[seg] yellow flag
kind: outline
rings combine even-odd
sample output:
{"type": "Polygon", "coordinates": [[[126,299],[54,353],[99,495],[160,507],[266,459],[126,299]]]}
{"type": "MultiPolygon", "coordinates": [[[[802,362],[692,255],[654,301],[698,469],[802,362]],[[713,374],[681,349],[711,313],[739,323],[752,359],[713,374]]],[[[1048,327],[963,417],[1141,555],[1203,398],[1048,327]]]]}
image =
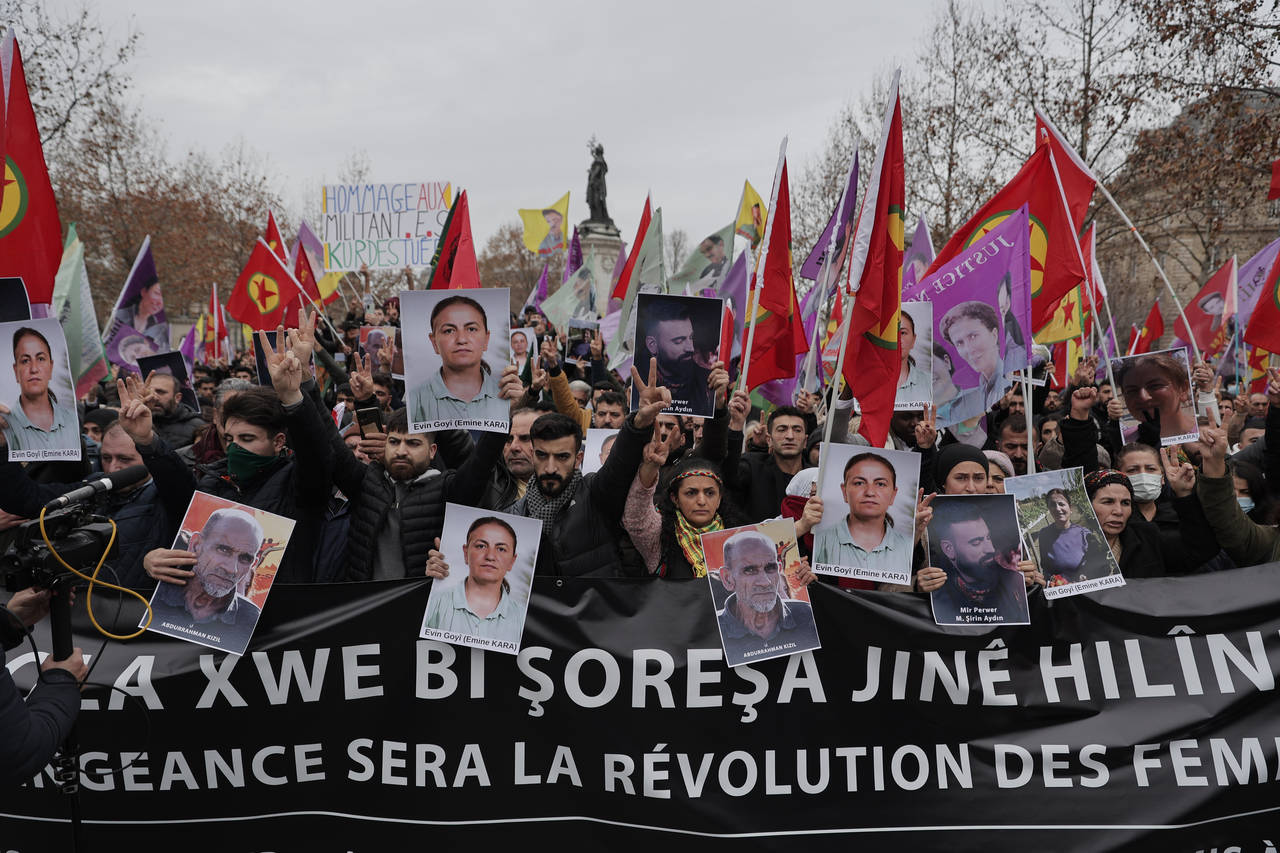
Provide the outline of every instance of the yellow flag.
{"type": "Polygon", "coordinates": [[[767,218],[767,212],[765,202],[748,181],[745,181],[740,208],[735,225],[735,233],[749,239],[752,250],[757,248],[764,235],[767,218]]]}
{"type": "Polygon", "coordinates": [[[569,194],[567,191],[562,198],[545,208],[527,209],[519,209],[518,213],[524,225],[523,240],[529,250],[541,256],[548,256],[558,251],[563,251],[568,248],[569,238],[566,232],[568,217],[569,194]]]}
{"type": "Polygon", "coordinates": [[[1049,345],[1080,337],[1083,333],[1084,315],[1082,308],[1082,286],[1077,286],[1060,298],[1050,313],[1051,320],[1033,335],[1034,342],[1049,345]]]}

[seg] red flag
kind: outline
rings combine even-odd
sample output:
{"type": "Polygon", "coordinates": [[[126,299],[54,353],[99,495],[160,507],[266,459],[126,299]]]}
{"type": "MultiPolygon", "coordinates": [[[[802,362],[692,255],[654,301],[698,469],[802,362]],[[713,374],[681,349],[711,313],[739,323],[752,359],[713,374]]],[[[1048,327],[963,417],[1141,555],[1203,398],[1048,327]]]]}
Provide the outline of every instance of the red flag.
{"type": "Polygon", "coordinates": [[[0,70],[5,98],[0,107],[0,157],[4,165],[0,206],[0,276],[22,277],[32,305],[51,303],[55,278],[62,255],[61,226],[26,82],[19,48],[11,27],[0,38],[0,70]]]}
{"type": "Polygon", "coordinates": [[[615,283],[611,298],[625,300],[632,273],[651,220],[651,199],[647,195],[635,240],[631,244],[633,248],[626,261],[624,266],[615,283]]]}
{"type": "MultiPolygon", "coordinates": [[[[1216,355],[1221,352],[1232,336],[1227,321],[1236,314],[1236,286],[1237,266],[1234,256],[1219,269],[1184,308],[1187,322],[1198,346],[1205,355],[1216,355]]],[[[1182,340],[1191,341],[1187,326],[1180,315],[1175,323],[1175,333],[1182,340]]]]}
{"type": "Polygon", "coordinates": [[[274,217],[273,212],[269,210],[268,215],[268,220],[264,236],[265,240],[272,251],[279,256],[281,260],[287,263],[287,254],[284,240],[274,217]]]}
{"type": "Polygon", "coordinates": [[[1096,176],[1073,148],[1063,137],[1047,116],[1036,110],[1036,147],[1046,144],[1051,148],[1062,185],[1064,196],[1077,234],[1083,225],[1091,197],[1097,182],[1096,176]]]}
{"type": "Polygon", "coordinates": [[[1280,291],[1280,255],[1272,266],[1262,287],[1252,314],[1243,335],[1245,341],[1270,352],[1280,352],[1280,291]]]}
{"type": "Polygon", "coordinates": [[[1131,324],[1130,332],[1125,352],[1127,354],[1132,354],[1140,333],[1139,329],[1135,324],[1131,324]]]}
{"type": "Polygon", "coordinates": [[[850,274],[860,270],[856,294],[851,309],[843,374],[862,413],[859,431],[873,446],[884,446],[893,412],[900,364],[899,329],[904,232],[903,213],[905,193],[901,108],[895,79],[890,110],[886,117],[871,184],[859,213],[854,252],[850,274]]]}
{"type": "Polygon", "coordinates": [[[297,248],[294,266],[294,276],[304,293],[313,301],[322,305],[326,305],[339,298],[340,294],[336,287],[326,300],[322,295],[318,287],[307,251],[300,244],[297,248]]]}
{"type": "Polygon", "coordinates": [[[1266,350],[1258,347],[1251,347],[1247,358],[1248,374],[1245,380],[1248,384],[1248,390],[1250,394],[1257,393],[1265,393],[1268,380],[1267,371],[1270,353],[1266,350]]]}
{"type": "MultiPolygon", "coordinates": [[[[770,206],[771,218],[768,228],[768,245],[764,269],[758,271],[758,283],[753,281],[756,293],[755,328],[745,386],[750,390],[772,380],[793,377],[796,369],[796,356],[807,351],[808,344],[799,315],[799,306],[795,295],[791,254],[791,220],[789,210],[789,185],[785,157],[780,166],[777,195],[770,206]]],[[[744,354],[746,337],[750,337],[750,323],[744,323],[744,354]]]]}
{"type": "Polygon", "coordinates": [[[1280,158],[1272,163],[1272,173],[1268,196],[1268,201],[1273,200],[1280,199],[1280,158]]]}
{"type": "Polygon", "coordinates": [[[440,258],[431,278],[429,289],[464,289],[481,287],[469,216],[467,194],[464,189],[458,197],[440,248],[440,258]]]}
{"type": "Polygon", "coordinates": [[[1151,351],[1152,347],[1164,333],[1164,322],[1157,297],[1142,327],[1139,331],[1136,341],[1132,342],[1130,346],[1131,354],[1137,355],[1151,351]]]}
{"type": "Polygon", "coordinates": [[[1037,331],[1052,319],[1054,309],[1060,299],[1085,279],[1077,237],[1080,223],[1073,223],[1066,211],[1088,205],[1088,196],[1080,196],[1081,188],[1068,188],[1064,175],[1063,190],[1076,193],[1076,197],[1064,197],[1055,174],[1052,144],[1041,144],[1011,181],[986,203],[941,249],[922,279],[947,263],[951,263],[970,245],[1026,203],[1031,221],[1031,247],[1032,329],[1037,331]]]}
{"type": "Polygon", "coordinates": [[[247,263],[237,279],[227,304],[227,311],[234,318],[256,330],[273,330],[283,323],[287,306],[295,300],[299,287],[280,257],[274,253],[265,241],[259,238],[247,263]]]}

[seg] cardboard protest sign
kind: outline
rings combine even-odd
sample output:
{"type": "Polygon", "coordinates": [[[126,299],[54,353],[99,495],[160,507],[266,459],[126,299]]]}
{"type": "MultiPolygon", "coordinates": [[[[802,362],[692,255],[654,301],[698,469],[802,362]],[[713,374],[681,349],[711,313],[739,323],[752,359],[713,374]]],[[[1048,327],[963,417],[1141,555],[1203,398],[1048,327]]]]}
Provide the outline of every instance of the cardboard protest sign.
{"type": "MultiPolygon", "coordinates": [[[[720,359],[721,333],[723,318],[723,301],[717,298],[641,293],[636,298],[637,321],[634,341],[635,367],[647,381],[651,363],[657,362],[657,382],[671,392],[671,403],[665,413],[707,418],[714,415],[714,393],[707,383],[712,367],[720,359]]],[[[638,387],[631,388],[631,410],[638,408],[638,387]]]]}
{"type": "Polygon", "coordinates": [[[934,377],[933,305],[928,302],[912,302],[901,304],[900,329],[900,349],[902,364],[894,406],[895,410],[919,410],[932,403],[934,377]]]}
{"type": "Polygon", "coordinates": [[[397,269],[406,266],[424,267],[430,265],[452,202],[452,188],[448,181],[420,181],[399,183],[326,185],[322,187],[322,207],[320,238],[323,245],[325,271],[356,270],[364,263],[370,268],[397,269]]]}

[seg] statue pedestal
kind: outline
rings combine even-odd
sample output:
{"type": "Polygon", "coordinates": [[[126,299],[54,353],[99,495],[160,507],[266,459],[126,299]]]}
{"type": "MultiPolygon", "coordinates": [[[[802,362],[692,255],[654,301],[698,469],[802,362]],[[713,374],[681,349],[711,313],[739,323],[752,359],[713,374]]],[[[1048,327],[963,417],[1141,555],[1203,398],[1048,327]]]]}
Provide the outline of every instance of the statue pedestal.
{"type": "Polygon", "coordinates": [[[598,267],[608,274],[612,273],[619,253],[624,244],[617,229],[610,224],[587,221],[579,224],[579,239],[583,252],[584,264],[589,264],[593,255],[597,260],[598,267]]]}

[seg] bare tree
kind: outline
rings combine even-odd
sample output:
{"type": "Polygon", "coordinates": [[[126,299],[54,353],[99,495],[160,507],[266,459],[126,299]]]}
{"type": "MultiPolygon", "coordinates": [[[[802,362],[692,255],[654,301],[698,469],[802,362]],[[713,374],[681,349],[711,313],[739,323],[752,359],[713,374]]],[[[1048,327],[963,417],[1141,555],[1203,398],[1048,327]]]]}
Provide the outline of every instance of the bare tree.
{"type": "Polygon", "coordinates": [[[665,258],[667,270],[672,271],[679,270],[689,254],[689,240],[688,233],[682,229],[675,229],[666,233],[665,238],[665,258]]]}
{"type": "Polygon", "coordinates": [[[102,106],[119,98],[131,83],[125,67],[136,50],[140,35],[132,30],[119,43],[111,39],[87,3],[69,14],[57,14],[49,11],[44,3],[27,0],[0,0],[0,18],[13,28],[21,51],[26,79],[47,159],[54,161],[65,144],[80,134],[102,106]]]}

